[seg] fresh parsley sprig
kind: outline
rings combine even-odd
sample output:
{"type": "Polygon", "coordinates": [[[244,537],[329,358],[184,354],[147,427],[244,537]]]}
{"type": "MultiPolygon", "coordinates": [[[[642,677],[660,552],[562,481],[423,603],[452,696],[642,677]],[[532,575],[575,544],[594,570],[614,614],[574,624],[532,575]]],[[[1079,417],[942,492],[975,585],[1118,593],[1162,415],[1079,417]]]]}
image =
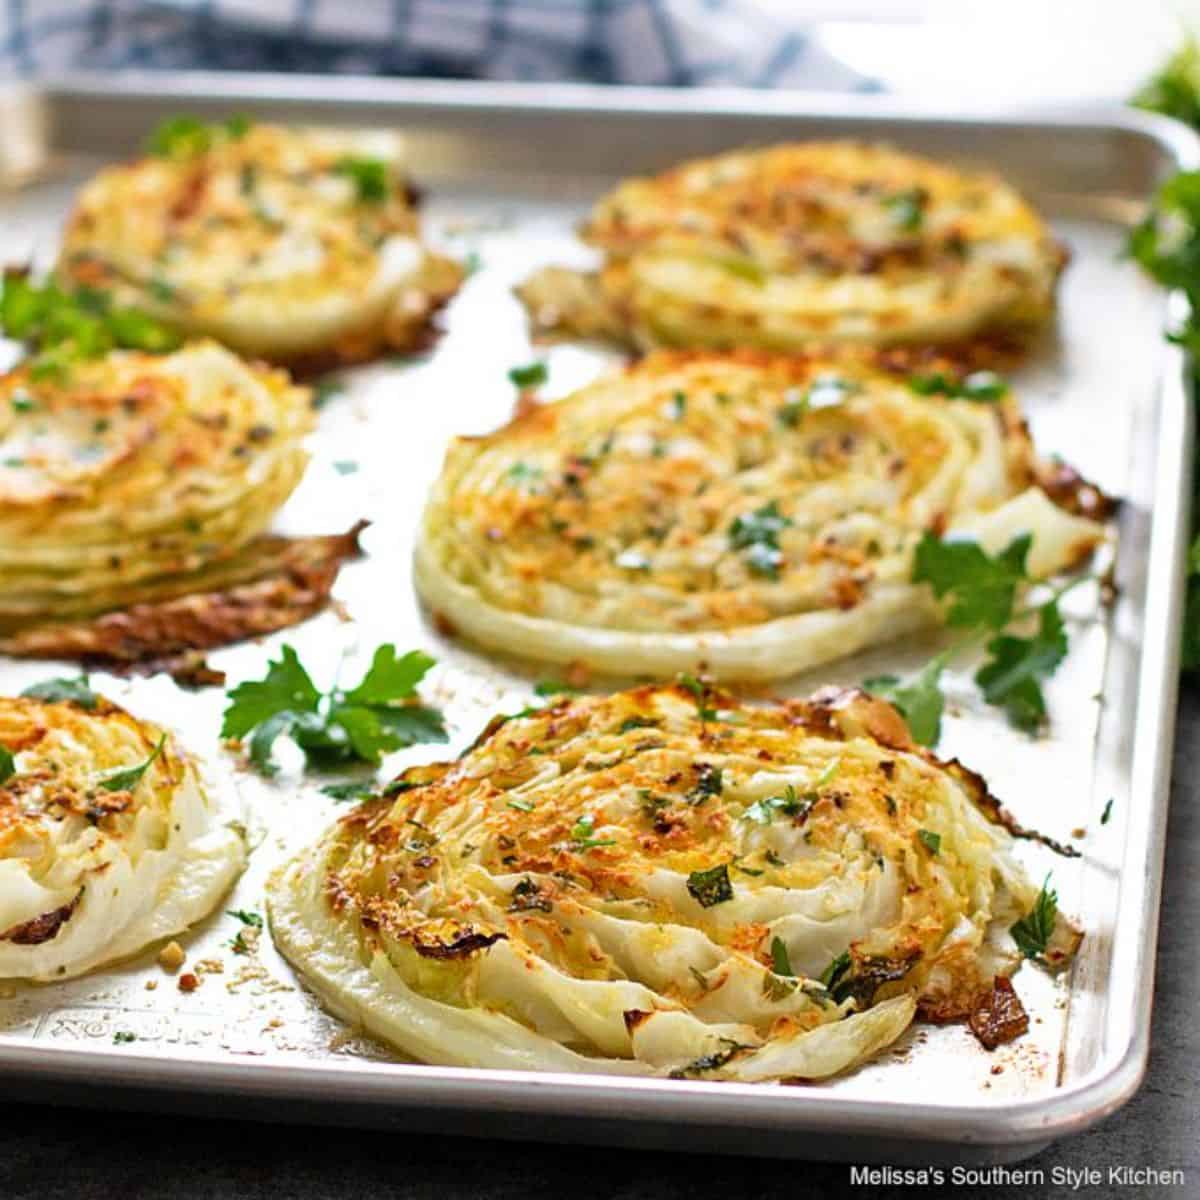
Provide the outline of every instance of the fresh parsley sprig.
{"type": "Polygon", "coordinates": [[[1009,929],[1018,949],[1025,958],[1036,959],[1043,958],[1055,931],[1058,913],[1057,892],[1049,887],[1048,875],[1030,911],[1009,929]]]}
{"type": "Polygon", "coordinates": [[[939,739],[945,704],[942,676],[950,661],[985,638],[985,659],[973,678],[987,703],[1002,709],[1014,727],[1033,734],[1045,723],[1047,712],[1042,686],[1065,658],[1069,644],[1059,602],[1069,590],[1090,578],[1084,575],[1074,577],[1052,591],[1047,599],[1030,609],[1017,608],[1019,590],[1031,581],[1026,565],[1031,539],[1026,533],[1017,537],[1003,550],[992,556],[974,541],[940,539],[926,531],[916,549],[912,580],[929,584],[937,598],[945,600],[947,625],[965,632],[965,637],[932,659],[914,675],[904,679],[894,675],[877,676],[864,681],[864,688],[894,704],[907,719],[914,740],[933,747],[939,739]],[[1013,633],[1010,627],[1022,628],[1031,620],[1037,622],[1031,633],[1013,633]]]}
{"type": "Polygon", "coordinates": [[[0,743],[0,786],[15,776],[16,772],[15,757],[11,751],[4,745],[0,743]]]}
{"type": "Polygon", "coordinates": [[[248,739],[249,759],[260,772],[271,776],[277,769],[271,756],[277,739],[287,736],[301,749],[310,765],[325,766],[361,761],[377,765],[384,753],[418,743],[447,741],[441,712],[415,702],[417,687],[435,661],[420,650],[398,656],[392,643],[377,648],[371,665],[357,686],[346,690],[336,687],[325,693],[318,689],[291,646],[283,645],[279,661],[270,662],[264,679],[243,682],[230,691],[221,729],[223,738],[248,739]]]}

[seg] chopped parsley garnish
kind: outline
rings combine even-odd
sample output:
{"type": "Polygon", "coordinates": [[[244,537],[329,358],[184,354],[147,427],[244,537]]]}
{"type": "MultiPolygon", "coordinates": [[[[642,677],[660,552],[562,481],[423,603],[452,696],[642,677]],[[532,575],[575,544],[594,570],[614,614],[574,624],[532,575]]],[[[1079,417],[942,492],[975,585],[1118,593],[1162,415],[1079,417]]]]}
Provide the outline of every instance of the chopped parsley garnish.
{"type": "Polygon", "coordinates": [[[696,700],[699,719],[703,722],[719,719],[719,712],[709,704],[712,691],[711,685],[706,681],[686,673],[681,673],[677,678],[678,684],[690,693],[696,700]]]}
{"type": "Polygon", "coordinates": [[[113,1036],[113,1043],[117,1045],[134,1043],[137,1039],[137,1035],[131,1032],[125,1031],[116,1031],[113,1036]]]}
{"type": "Polygon", "coordinates": [[[815,804],[819,797],[814,793],[799,795],[793,785],[788,784],[783,794],[761,799],[748,806],[741,815],[741,819],[762,825],[769,825],[777,814],[795,817],[805,817],[815,804]]]}
{"type": "Polygon", "coordinates": [[[548,378],[548,369],[545,361],[536,361],[526,365],[513,367],[507,372],[508,378],[513,385],[521,389],[531,389],[546,383],[548,378]]]}
{"type": "Polygon", "coordinates": [[[682,1079],[694,1074],[702,1074],[724,1066],[743,1050],[751,1049],[751,1047],[726,1038],[720,1038],[722,1049],[697,1058],[683,1067],[671,1071],[670,1079],[682,1079]]]}
{"type": "Polygon", "coordinates": [[[917,836],[923,845],[929,850],[930,854],[935,856],[939,853],[941,844],[941,835],[935,832],[924,829],[918,829],[917,836]]]}
{"type": "Polygon", "coordinates": [[[704,802],[709,796],[721,795],[723,788],[723,772],[721,768],[708,763],[696,763],[695,767],[697,774],[697,784],[687,793],[686,800],[689,805],[695,806],[704,802]]]}
{"type": "Polygon", "coordinates": [[[36,403],[31,397],[24,393],[20,393],[13,395],[10,399],[10,405],[14,412],[24,414],[35,411],[37,407],[36,403]]]}
{"type": "Polygon", "coordinates": [[[924,221],[925,207],[928,197],[923,188],[913,188],[884,197],[883,202],[897,228],[905,232],[916,232],[920,230],[924,221]]]}
{"type": "Polygon", "coordinates": [[[672,397],[670,405],[671,418],[677,422],[682,421],[686,413],[687,399],[686,395],[682,392],[676,391],[672,397]]]}
{"type": "Polygon", "coordinates": [[[244,925],[255,928],[261,929],[264,923],[261,915],[255,911],[241,910],[227,910],[227,915],[233,917],[239,921],[244,925]]]}
{"type": "Polygon", "coordinates": [[[937,371],[909,376],[908,386],[915,393],[924,396],[941,394],[951,398],[972,400],[983,403],[990,403],[1002,399],[1008,392],[1008,384],[1001,376],[991,370],[978,370],[961,377],[949,372],[937,371]]]}
{"type": "Polygon", "coordinates": [[[819,979],[820,983],[828,990],[833,990],[852,965],[852,959],[850,953],[846,951],[835,957],[828,965],[822,973],[819,979]]]}
{"type": "Polygon", "coordinates": [[[20,271],[5,271],[0,299],[0,326],[6,335],[37,348],[29,364],[32,377],[39,379],[61,376],[76,362],[98,358],[114,348],[138,349],[151,353],[166,353],[178,347],[182,340],[175,331],[139,309],[114,307],[108,294],[94,289],[62,290],[51,275],[40,285],[20,271]]]}
{"type": "Polygon", "coordinates": [[[0,743],[0,784],[4,784],[16,774],[16,768],[14,754],[5,746],[0,743]]]}
{"type": "Polygon", "coordinates": [[[577,694],[580,690],[562,681],[554,679],[545,679],[536,683],[534,687],[535,694],[542,697],[548,697],[563,695],[577,694]]]}
{"type": "Polygon", "coordinates": [[[151,753],[142,763],[130,768],[119,770],[98,781],[98,786],[107,791],[133,791],[137,786],[151,765],[161,755],[167,735],[163,732],[151,753]]]}
{"type": "Polygon", "coordinates": [[[507,800],[507,807],[525,813],[530,813],[534,811],[535,806],[532,802],[520,799],[507,800]]]}
{"type": "Polygon", "coordinates": [[[1029,959],[1037,959],[1043,956],[1053,936],[1058,914],[1057,893],[1049,887],[1049,876],[1047,876],[1031,910],[1009,929],[1020,953],[1029,959]]]}
{"type": "Polygon", "coordinates": [[[146,145],[147,152],[153,155],[178,161],[196,157],[207,152],[221,140],[238,141],[250,130],[251,124],[248,116],[237,114],[220,123],[207,123],[191,115],[173,116],[162,121],[147,138],[146,145]]]}
{"type": "Polygon", "coordinates": [[[771,947],[772,969],[777,976],[791,977],[795,975],[790,963],[790,958],[786,945],[780,937],[776,936],[772,938],[771,947]]]}
{"type": "Polygon", "coordinates": [[[507,469],[502,477],[508,483],[525,483],[534,482],[542,478],[543,473],[540,467],[529,465],[523,462],[516,462],[507,469]]]}
{"type": "Polygon", "coordinates": [[[348,690],[335,687],[326,693],[317,688],[290,645],[282,647],[280,661],[270,663],[263,680],[243,682],[229,692],[221,733],[224,738],[249,738],[249,760],[264,774],[273,774],[272,750],[279,736],[287,736],[302,750],[308,763],[322,766],[357,761],[377,764],[384,753],[422,742],[445,742],[446,732],[440,711],[414,703],[417,686],[435,662],[420,650],[398,656],[391,643],[376,648],[372,663],[358,685],[348,690]]]}
{"type": "Polygon", "coordinates": [[[773,500],[753,512],[737,516],[730,526],[728,535],[731,547],[744,553],[748,565],[753,572],[771,579],[776,579],[784,558],[779,545],[779,534],[794,523],[780,512],[777,502],[773,500]]]}
{"type": "Polygon", "coordinates": [[[1102,826],[1107,824],[1111,818],[1114,802],[1114,798],[1110,796],[1105,805],[1100,820],[1102,826]]]}
{"type": "Polygon", "coordinates": [[[350,179],[355,186],[358,200],[364,203],[379,203],[387,198],[389,188],[388,165],[383,160],[367,157],[345,156],[336,163],[333,169],[335,173],[350,179]]]}
{"type": "Polygon", "coordinates": [[[321,793],[339,802],[364,799],[377,795],[377,790],[372,781],[347,781],[324,785],[320,789],[321,793]]]}
{"type": "Polygon", "coordinates": [[[702,907],[707,908],[732,899],[734,894],[729,877],[727,864],[722,863],[706,870],[695,871],[689,874],[686,885],[689,893],[702,907]]]}
{"type": "Polygon", "coordinates": [[[583,814],[577,821],[571,831],[571,840],[574,848],[578,850],[588,850],[598,847],[616,845],[615,839],[599,839],[594,836],[594,817],[589,814],[583,814]]]}
{"type": "Polygon", "coordinates": [[[22,696],[49,702],[69,702],[88,710],[93,710],[97,707],[100,697],[91,690],[87,674],[76,677],[65,677],[50,679],[31,685],[22,691],[22,696]]]}

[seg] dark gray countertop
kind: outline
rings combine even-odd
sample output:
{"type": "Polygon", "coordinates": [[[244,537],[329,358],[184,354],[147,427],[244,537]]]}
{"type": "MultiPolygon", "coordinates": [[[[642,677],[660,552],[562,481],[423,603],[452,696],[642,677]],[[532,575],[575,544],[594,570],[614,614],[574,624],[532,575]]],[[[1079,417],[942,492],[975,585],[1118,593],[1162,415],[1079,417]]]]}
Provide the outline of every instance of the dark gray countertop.
{"type": "MultiPolygon", "coordinates": [[[[227,1200],[323,1200],[327,1197],[381,1195],[393,1198],[511,1197],[520,1200],[570,1195],[573,1200],[665,1200],[702,1195],[836,1194],[850,1183],[848,1167],[555,1146],[541,1147],[438,1137],[89,1111],[0,1103],[0,1200],[98,1200],[190,1196],[227,1200]]],[[[1097,1128],[1059,1144],[1022,1165],[1045,1170],[1045,1186],[954,1187],[955,1196],[1200,1196],[1200,685],[1186,685],[1180,702],[1149,1073],[1132,1103],[1097,1128]],[[1108,1183],[1074,1192],[1054,1182],[1053,1169],[1071,1167],[1182,1168],[1187,1178],[1183,1188],[1123,1187],[1108,1183]]],[[[861,1186],[850,1193],[868,1200],[902,1194],[903,1188],[861,1186]]]]}

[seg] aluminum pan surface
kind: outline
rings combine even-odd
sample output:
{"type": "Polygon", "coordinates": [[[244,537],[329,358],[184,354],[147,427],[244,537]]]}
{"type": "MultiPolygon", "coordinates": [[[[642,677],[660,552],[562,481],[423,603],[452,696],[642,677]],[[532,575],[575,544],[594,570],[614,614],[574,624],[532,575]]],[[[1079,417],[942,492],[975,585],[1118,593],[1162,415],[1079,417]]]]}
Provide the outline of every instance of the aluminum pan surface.
{"type": "MultiPolygon", "coordinates": [[[[103,1073],[115,1080],[196,1086],[288,1095],[547,1112],[560,1108],[676,1123],[718,1121],[741,1128],[860,1130],[999,1143],[1037,1141],[1102,1115],[1129,1092],[1143,1067],[1162,836],[1173,699],[1184,476],[1190,432],[1176,355],[1161,346],[1164,299],[1116,255],[1139,196],[1190,144],[1152,141],[1146,119],[1038,125],[1031,117],[998,124],[891,117],[880,105],[855,101],[841,117],[836,106],[744,96],[701,102],[722,124],[701,138],[739,145],[781,134],[864,133],[978,162],[995,160],[1033,194],[1072,249],[1058,332],[1015,378],[1039,443],[1130,500],[1117,553],[1122,595],[1111,615],[1080,596],[1070,658],[1051,685],[1052,736],[1033,744],[973,700],[966,669],[956,677],[942,748],[983,771],[1018,817],[1060,837],[1085,827],[1083,861],[1065,864],[1029,847],[1030,871],[1054,870],[1063,909],[1080,917],[1089,935],[1074,974],[1057,985],[1029,968],[1017,980],[1035,1021],[1026,1039],[987,1056],[962,1028],[917,1030],[890,1055],[844,1080],[802,1089],[557,1077],[530,1091],[527,1077],[405,1066],[319,1012],[268,945],[248,961],[228,952],[236,922],[217,916],[186,942],[190,959],[222,964],[190,997],[146,959],[80,981],[0,997],[0,1065],[35,1076],[103,1073]],[[1110,825],[1097,823],[1107,797],[1116,798],[1110,825]],[[115,1032],[135,1033],[135,1044],[113,1048],[115,1032]]],[[[354,623],[330,613],[273,639],[211,656],[234,680],[259,674],[271,648],[288,640],[326,681],[340,664],[349,677],[380,640],[430,647],[441,661],[433,686],[454,727],[454,750],[493,712],[525,703],[532,678],[441,640],[419,614],[407,575],[412,538],[424,493],[453,434],[483,432],[506,419],[514,398],[505,371],[533,356],[510,285],[539,262],[588,262],[570,230],[594,195],[625,167],[628,121],[636,121],[642,166],[676,160],[692,95],[637,93],[589,116],[584,89],[563,88],[565,114],[547,126],[545,94],[504,87],[399,84],[375,87],[222,77],[219,94],[177,85],[169,102],[127,86],[102,94],[66,87],[48,110],[64,139],[36,183],[0,201],[3,258],[53,256],[56,230],[76,184],[101,160],[80,145],[121,153],[164,112],[268,102],[273,115],[346,121],[391,119],[411,133],[415,175],[433,184],[426,222],[450,250],[477,255],[482,264],[448,314],[447,333],[428,361],[363,368],[345,375],[346,392],[324,408],[308,476],[277,522],[287,532],[335,531],[364,513],[375,521],[364,542],[372,556],[347,570],[336,592],[354,623]],[[533,167],[519,148],[536,142],[533,167]]],[[[335,810],[310,781],[267,784],[230,772],[252,811],[259,847],[227,908],[261,909],[262,878],[284,853],[312,838],[335,810]]],[[[216,758],[221,694],[183,694],[167,680],[97,680],[113,698],[172,722],[187,743],[216,758]]],[[[797,683],[792,691],[916,664],[938,643],[928,640],[864,655],[797,683]]],[[[549,351],[551,397],[587,380],[614,356],[570,345],[549,351]]],[[[55,672],[51,665],[0,663],[6,691],[55,672]]],[[[395,756],[389,766],[432,756],[428,747],[395,756]]]]}

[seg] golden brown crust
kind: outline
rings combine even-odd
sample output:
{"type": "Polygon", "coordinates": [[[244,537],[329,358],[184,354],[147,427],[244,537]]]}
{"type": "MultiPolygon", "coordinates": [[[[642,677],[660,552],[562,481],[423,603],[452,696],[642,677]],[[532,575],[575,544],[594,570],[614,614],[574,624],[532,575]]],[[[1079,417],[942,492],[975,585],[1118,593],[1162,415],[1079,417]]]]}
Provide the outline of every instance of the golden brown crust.
{"type": "Polygon", "coordinates": [[[367,522],[360,522],[344,534],[297,538],[263,535],[220,572],[201,573],[192,586],[213,582],[207,590],[171,593],[125,609],[75,621],[32,626],[0,637],[0,652],[24,658],[68,658],[100,663],[114,669],[143,670],[150,666],[175,673],[178,668],[191,682],[218,682],[190,652],[218,647],[292,626],[324,608],[342,565],[362,552],[357,540],[367,522]]]}

